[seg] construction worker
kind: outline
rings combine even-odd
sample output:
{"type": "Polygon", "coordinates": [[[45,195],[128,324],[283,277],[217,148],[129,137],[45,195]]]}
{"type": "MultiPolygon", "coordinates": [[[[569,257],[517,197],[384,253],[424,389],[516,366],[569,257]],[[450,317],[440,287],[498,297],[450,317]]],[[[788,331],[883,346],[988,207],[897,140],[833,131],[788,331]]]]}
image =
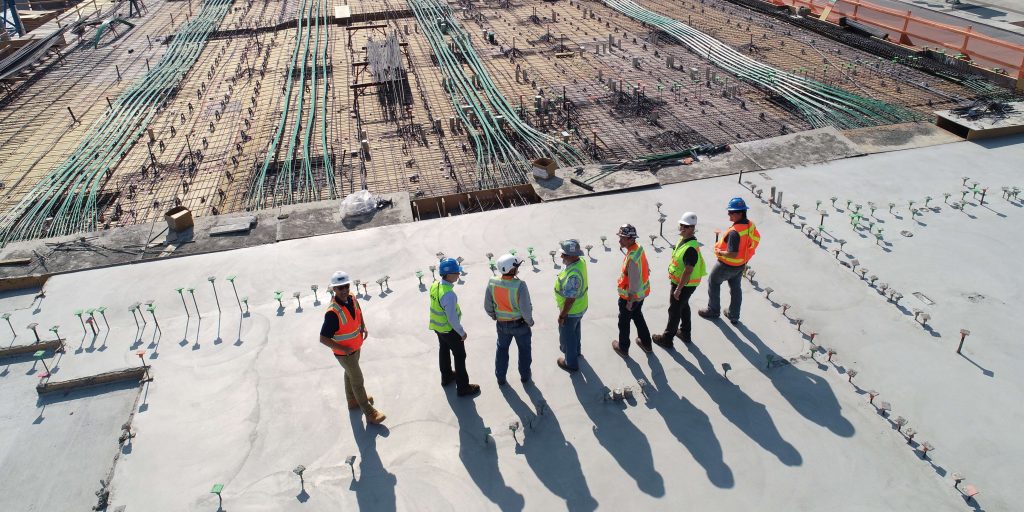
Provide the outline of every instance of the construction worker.
{"type": "Polygon", "coordinates": [[[379,424],[385,420],[385,415],[373,407],[373,397],[367,394],[364,385],[364,380],[359,364],[362,345],[368,334],[361,308],[355,297],[349,291],[351,281],[348,272],[338,271],[332,275],[330,283],[334,292],[333,297],[325,315],[319,338],[320,343],[330,348],[344,370],[345,392],[350,410],[361,409],[369,424],[379,424]]]}
{"type": "Polygon", "coordinates": [[[756,227],[747,217],[747,206],[742,198],[736,197],[730,200],[727,207],[730,220],[733,224],[716,242],[714,251],[718,261],[708,277],[709,285],[708,293],[709,297],[708,306],[698,312],[701,317],[712,320],[718,318],[720,311],[720,287],[723,282],[728,282],[730,290],[730,306],[726,316],[734,326],[740,321],[740,309],[742,300],[741,281],[746,265],[753,256],[760,241],[760,235],[756,227]]]}
{"type": "Polygon", "coordinates": [[[653,342],[667,349],[673,348],[673,337],[677,336],[685,343],[691,343],[691,314],[688,302],[703,276],[707,274],[704,261],[700,252],[700,245],[695,238],[696,214],[692,212],[685,212],[679,220],[679,230],[680,238],[674,248],[668,268],[670,283],[670,293],[667,324],[663,334],[652,335],[653,342]]]}
{"type": "Polygon", "coordinates": [[[505,385],[508,366],[509,348],[514,337],[518,350],[518,366],[521,383],[529,382],[531,378],[531,341],[532,333],[531,328],[534,324],[531,299],[526,283],[517,277],[518,270],[524,259],[511,254],[504,254],[497,259],[496,266],[501,275],[490,280],[485,292],[484,301],[485,312],[496,322],[497,344],[495,363],[495,373],[499,386],[505,385]]]}
{"type": "Polygon", "coordinates": [[[560,242],[560,255],[564,268],[556,278],[554,288],[556,303],[559,309],[558,321],[560,350],[565,355],[557,360],[558,366],[568,372],[579,371],[578,360],[581,353],[581,320],[587,309],[588,299],[588,282],[586,264],[581,258],[584,254],[577,239],[570,239],[560,242]]]}
{"type": "Polygon", "coordinates": [[[651,336],[642,312],[643,302],[650,292],[649,268],[644,249],[636,243],[637,235],[636,228],[630,224],[624,224],[618,231],[620,249],[625,255],[617,284],[618,294],[618,339],[612,342],[613,351],[627,358],[630,344],[630,322],[635,323],[638,334],[637,345],[648,354],[652,351],[651,336]]]}
{"type": "Polygon", "coordinates": [[[429,292],[430,301],[429,310],[429,328],[437,333],[439,344],[439,361],[442,387],[455,381],[458,396],[471,396],[479,393],[480,387],[475,384],[470,384],[465,364],[466,358],[465,342],[467,338],[467,334],[461,324],[461,309],[458,304],[457,296],[453,290],[453,283],[459,279],[462,269],[454,258],[445,258],[440,261],[438,268],[442,280],[433,282],[429,292]],[[455,371],[451,370],[453,359],[455,371]]]}

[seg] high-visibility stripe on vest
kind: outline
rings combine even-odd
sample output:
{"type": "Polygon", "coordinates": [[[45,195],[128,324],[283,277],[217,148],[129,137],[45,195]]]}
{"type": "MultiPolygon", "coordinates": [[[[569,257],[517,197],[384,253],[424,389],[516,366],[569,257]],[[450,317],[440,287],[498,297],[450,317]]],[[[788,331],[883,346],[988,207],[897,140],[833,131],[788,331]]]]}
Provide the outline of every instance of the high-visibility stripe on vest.
{"type": "Polygon", "coordinates": [[[620,298],[630,300],[630,283],[628,273],[628,266],[631,261],[637,264],[641,272],[641,281],[639,294],[642,299],[649,295],[650,291],[649,272],[648,264],[645,253],[642,247],[635,243],[630,248],[623,261],[620,277],[618,281],[618,294],[620,298]]]}
{"type": "Polygon", "coordinates": [[[355,315],[350,314],[347,308],[339,304],[336,300],[332,300],[327,312],[333,312],[338,318],[338,328],[331,338],[334,342],[338,344],[341,348],[332,347],[332,351],[337,355],[349,355],[359,350],[363,344],[362,327],[363,323],[361,309],[355,298],[350,293],[350,299],[352,302],[355,315]]]}
{"type": "Polygon", "coordinates": [[[554,289],[556,302],[560,312],[563,307],[567,297],[562,295],[562,290],[565,285],[571,276],[577,276],[581,283],[580,294],[575,300],[568,313],[572,315],[582,314],[587,310],[588,302],[588,279],[586,266],[582,259],[578,259],[575,263],[568,265],[560,272],[556,278],[554,289]]]}
{"type": "Polygon", "coordinates": [[[734,266],[741,266],[746,264],[754,255],[757,247],[760,241],[760,235],[753,222],[749,222],[749,224],[734,224],[727,230],[722,235],[716,246],[717,251],[728,252],[727,236],[732,230],[738,233],[740,237],[739,247],[735,258],[727,258],[718,254],[718,260],[727,265],[734,266]]]}
{"type": "Polygon", "coordinates": [[[685,270],[683,258],[688,248],[692,248],[696,251],[697,257],[697,261],[693,268],[689,280],[684,286],[691,287],[698,286],[703,276],[707,275],[705,263],[700,251],[700,244],[695,238],[679,245],[674,249],[668,269],[670,279],[674,284],[678,284],[685,270]]]}
{"type": "MultiPolygon", "coordinates": [[[[429,329],[441,333],[451,332],[453,328],[449,321],[443,308],[440,303],[440,299],[447,293],[453,289],[453,283],[443,281],[435,281],[431,286],[429,294],[430,298],[429,312],[430,316],[429,323],[429,329]]],[[[456,309],[459,317],[461,320],[461,307],[456,303],[456,309]]]]}
{"type": "Polygon", "coordinates": [[[495,306],[494,310],[497,321],[510,321],[522,319],[522,315],[519,306],[518,292],[521,281],[515,278],[503,276],[499,278],[491,278],[489,281],[489,294],[494,302],[495,306]]]}

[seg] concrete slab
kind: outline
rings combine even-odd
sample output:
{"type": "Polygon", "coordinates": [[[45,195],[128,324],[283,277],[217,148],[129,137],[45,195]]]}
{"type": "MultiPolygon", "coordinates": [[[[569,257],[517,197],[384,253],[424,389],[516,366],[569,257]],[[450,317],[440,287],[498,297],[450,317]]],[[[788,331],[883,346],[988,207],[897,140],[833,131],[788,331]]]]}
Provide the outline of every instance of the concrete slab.
{"type": "Polygon", "coordinates": [[[617,170],[612,166],[592,165],[581,167],[556,169],[554,178],[548,179],[531,179],[530,184],[543,201],[552,201],[586,196],[610,192],[656,186],[660,183],[649,171],[617,170]],[[572,182],[571,179],[584,183],[585,187],[572,182]]]}
{"type": "Polygon", "coordinates": [[[699,161],[689,165],[670,166],[653,171],[662,185],[700,179],[733,174],[761,169],[756,163],[740,151],[731,151],[710,157],[704,157],[699,161]]]}
{"type": "MultiPolygon", "coordinates": [[[[60,371],[63,379],[126,366],[142,348],[155,373],[137,410],[135,449],[118,463],[113,481],[112,504],[131,510],[215,510],[211,485],[223,482],[226,510],[373,510],[680,509],[743,509],[755,502],[767,510],[964,510],[965,501],[953,487],[950,473],[962,471],[983,493],[967,507],[989,510],[1015,509],[1015,468],[1024,450],[1010,419],[1024,414],[1017,398],[1024,389],[1015,305],[1022,299],[1018,282],[990,269],[1006,267],[1005,255],[1022,250],[1018,238],[1005,236],[1024,205],[990,195],[984,206],[970,196],[963,212],[943,204],[943,192],[959,195],[962,174],[993,190],[1018,183],[1024,138],[985,144],[963,142],[750,174],[757,187],[778,186],[798,209],[792,221],[754,198],[729,176],[642,190],[368,229],[240,249],[53,276],[41,307],[22,296],[0,297],[15,326],[60,324],[70,348],[60,371]],[[623,256],[598,240],[626,221],[638,226],[654,275],[644,310],[653,331],[661,330],[667,301],[664,274],[673,237],[648,241],[659,230],[657,201],[671,217],[690,209],[700,216],[698,239],[710,246],[716,228],[725,228],[724,203],[735,194],[747,197],[764,240],[752,264],[756,277],[745,282],[741,325],[694,319],[695,345],[646,355],[633,348],[627,361],[609,350],[616,324],[615,285],[623,256]],[[314,304],[310,284],[321,285],[339,267],[365,282],[391,275],[388,291],[371,286],[361,300],[370,334],[361,360],[369,391],[387,416],[386,427],[366,427],[360,414],[346,410],[340,367],[314,339],[325,304],[314,304]],[[534,296],[533,385],[494,383],[494,325],[481,312],[488,271],[486,254],[531,247],[541,255],[538,266],[521,271],[534,296]],[[484,390],[474,401],[437,386],[436,340],[426,328],[426,298],[413,273],[435,263],[437,251],[464,257],[467,274],[457,287],[466,325],[469,374],[484,390]],[[568,236],[594,246],[588,261],[591,305],[583,323],[584,371],[569,376],[553,364],[559,354],[550,287],[558,269],[545,254],[568,236]],[[871,229],[884,228],[884,245],[848,226],[846,202],[881,204],[871,229]],[[73,309],[105,303],[112,328],[95,337],[79,327],[73,309]],[[865,393],[873,389],[919,432],[912,444],[869,403],[865,393]],[[800,222],[816,226],[815,200],[828,210],[825,249],[800,232],[800,222]],[[151,319],[139,330],[129,315],[129,303],[155,298],[160,331],[151,319]],[[604,402],[604,389],[636,384],[640,378],[651,384],[630,403],[604,402]],[[250,315],[242,314],[222,276],[236,273],[238,294],[250,298],[250,315]],[[811,331],[817,344],[839,352],[830,363],[822,353],[809,360],[811,331]],[[848,267],[853,258],[880,278],[872,286],[848,267]],[[897,306],[880,295],[882,280],[905,294],[897,306]],[[196,286],[197,302],[183,304],[174,287],[196,286]],[[921,203],[933,196],[922,216],[908,216],[908,199],[921,203]],[[955,354],[959,328],[971,329],[961,357],[955,354]],[[274,301],[273,291],[303,292],[299,300],[274,301]],[[926,328],[914,321],[912,307],[933,315],[926,328]],[[932,298],[934,306],[912,304],[913,290],[932,298]],[[307,467],[304,490],[291,470],[300,463],[307,467]],[[917,443],[926,441],[937,448],[924,460],[917,443]],[[766,369],[767,355],[794,363],[766,369]],[[838,257],[830,252],[836,237],[848,240],[838,257]],[[205,276],[218,275],[216,298],[205,276]],[[514,420],[523,426],[514,436],[507,426],[514,420]],[[726,379],[721,375],[723,362],[733,366],[726,379]],[[344,459],[357,456],[351,473],[344,459]]],[[[690,302],[695,309],[706,305],[706,281],[690,302]]]]}
{"type": "Polygon", "coordinates": [[[839,131],[831,127],[827,127],[766,139],[741,143],[732,146],[733,150],[747,156],[762,169],[770,169],[812,164],[830,161],[862,154],[859,148],[839,131]]]}
{"type": "MultiPolygon", "coordinates": [[[[41,366],[30,361],[8,364],[11,360],[5,360],[0,375],[0,392],[5,410],[0,416],[0,475],[4,483],[0,499],[0,510],[91,510],[97,503],[96,492],[102,488],[101,480],[107,480],[117,455],[132,453],[132,443],[120,448],[117,443],[122,424],[128,420],[139,391],[138,385],[114,385],[38,398],[25,392],[35,386],[41,366]]],[[[50,362],[57,366],[56,375],[61,375],[60,362],[50,362]]]]}
{"type": "Polygon", "coordinates": [[[954,113],[950,110],[936,111],[937,125],[946,129],[969,140],[975,140],[1007,136],[1024,133],[1024,101],[1007,103],[1012,109],[1010,114],[1003,117],[983,117],[976,119],[969,119],[954,113]]]}
{"type": "Polygon", "coordinates": [[[853,129],[842,131],[843,135],[854,143],[862,153],[869,154],[932,146],[965,140],[933,124],[920,122],[877,127],[853,129]]]}
{"type": "Polygon", "coordinates": [[[342,219],[339,200],[335,200],[285,206],[273,210],[202,217],[196,219],[195,226],[179,233],[168,232],[164,221],[124,227],[71,236],[11,243],[0,251],[3,258],[30,258],[30,265],[15,267],[0,267],[0,281],[15,280],[29,276],[42,276],[147,260],[252,247],[297,238],[362,229],[412,221],[409,192],[381,194],[382,199],[390,200],[393,204],[366,217],[342,219]],[[240,223],[252,225],[251,229],[220,233],[218,228],[240,223]]]}

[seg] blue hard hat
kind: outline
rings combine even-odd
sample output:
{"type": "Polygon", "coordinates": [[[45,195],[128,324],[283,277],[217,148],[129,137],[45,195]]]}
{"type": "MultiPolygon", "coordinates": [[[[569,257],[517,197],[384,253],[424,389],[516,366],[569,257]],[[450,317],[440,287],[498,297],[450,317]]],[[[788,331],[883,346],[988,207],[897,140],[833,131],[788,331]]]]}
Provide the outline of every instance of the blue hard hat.
{"type": "Polygon", "coordinates": [[[728,211],[744,211],[749,210],[743,199],[739,197],[734,197],[729,201],[728,206],[728,211]]]}
{"type": "Polygon", "coordinates": [[[440,260],[439,269],[439,275],[444,276],[450,274],[459,274],[462,272],[462,268],[457,261],[453,258],[445,258],[440,260]]]}

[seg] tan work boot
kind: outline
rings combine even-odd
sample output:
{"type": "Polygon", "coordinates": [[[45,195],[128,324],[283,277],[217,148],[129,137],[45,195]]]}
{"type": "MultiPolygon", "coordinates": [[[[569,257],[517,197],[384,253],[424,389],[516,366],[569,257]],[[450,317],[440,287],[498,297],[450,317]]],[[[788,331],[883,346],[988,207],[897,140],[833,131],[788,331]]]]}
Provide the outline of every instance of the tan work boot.
{"type": "Polygon", "coordinates": [[[379,424],[383,422],[387,417],[380,411],[376,409],[372,409],[370,413],[366,414],[366,419],[368,424],[379,424]]]}
{"type": "MultiPolygon", "coordinates": [[[[353,399],[348,399],[348,409],[353,410],[358,409],[360,406],[357,400],[353,399]]],[[[374,403],[373,396],[368,395],[367,398],[368,402],[372,405],[374,403]]]]}

